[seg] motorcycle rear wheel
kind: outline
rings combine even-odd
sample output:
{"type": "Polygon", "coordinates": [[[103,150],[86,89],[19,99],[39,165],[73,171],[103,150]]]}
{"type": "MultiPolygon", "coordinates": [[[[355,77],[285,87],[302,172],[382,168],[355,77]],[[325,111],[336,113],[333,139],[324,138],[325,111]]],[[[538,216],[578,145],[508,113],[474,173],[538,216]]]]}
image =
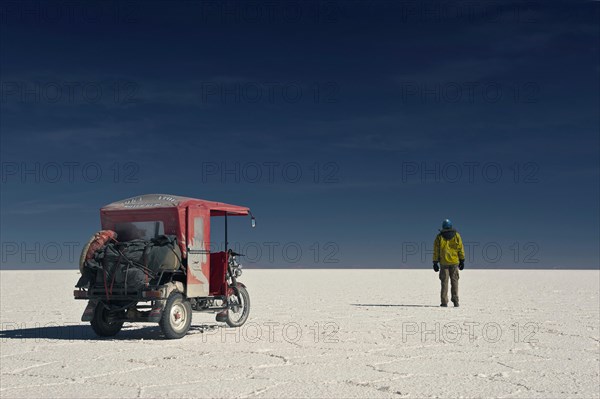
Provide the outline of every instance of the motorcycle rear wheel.
{"type": "Polygon", "coordinates": [[[115,336],[121,329],[124,323],[122,322],[109,322],[108,319],[109,311],[100,301],[96,306],[93,317],[90,323],[93,330],[98,336],[105,337],[115,336]]]}
{"type": "Polygon", "coordinates": [[[191,325],[192,317],[192,310],[190,301],[183,297],[182,293],[172,292],[166,301],[159,324],[164,335],[169,339],[179,339],[186,335],[191,325]]]}

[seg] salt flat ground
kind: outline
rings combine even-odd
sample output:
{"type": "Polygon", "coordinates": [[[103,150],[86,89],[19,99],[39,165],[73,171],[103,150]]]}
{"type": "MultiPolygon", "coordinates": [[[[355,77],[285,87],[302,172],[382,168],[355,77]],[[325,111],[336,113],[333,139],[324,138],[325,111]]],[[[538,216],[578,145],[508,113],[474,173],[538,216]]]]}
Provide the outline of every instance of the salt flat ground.
{"type": "Polygon", "coordinates": [[[251,316],[245,327],[234,330],[214,321],[214,314],[195,314],[191,332],[181,340],[163,340],[156,324],[127,325],[115,339],[96,339],[88,324],[78,322],[86,302],[72,300],[72,288],[79,275],[74,271],[1,271],[1,397],[425,397],[599,397],[599,271],[487,271],[466,269],[461,275],[461,308],[440,308],[438,297],[439,279],[429,270],[246,270],[242,280],[248,287],[252,302],[251,316]]]}

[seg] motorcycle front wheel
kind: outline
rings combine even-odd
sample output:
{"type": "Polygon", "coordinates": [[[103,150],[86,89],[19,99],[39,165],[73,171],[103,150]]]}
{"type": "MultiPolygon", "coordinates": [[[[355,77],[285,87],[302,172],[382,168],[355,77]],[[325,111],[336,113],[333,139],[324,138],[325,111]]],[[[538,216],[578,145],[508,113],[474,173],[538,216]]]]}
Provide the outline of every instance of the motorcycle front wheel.
{"type": "Polygon", "coordinates": [[[231,327],[240,327],[245,323],[249,315],[250,309],[250,299],[246,288],[238,284],[236,287],[230,287],[229,294],[227,299],[229,308],[227,311],[225,322],[231,327]],[[236,290],[240,294],[236,296],[236,290]]]}

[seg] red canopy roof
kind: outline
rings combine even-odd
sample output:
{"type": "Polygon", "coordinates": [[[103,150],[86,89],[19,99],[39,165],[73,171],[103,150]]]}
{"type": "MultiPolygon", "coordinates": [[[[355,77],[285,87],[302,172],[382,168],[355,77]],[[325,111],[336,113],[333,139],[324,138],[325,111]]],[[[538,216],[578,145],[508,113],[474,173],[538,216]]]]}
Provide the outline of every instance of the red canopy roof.
{"type": "Polygon", "coordinates": [[[249,215],[249,208],[218,202],[166,194],[146,194],[114,202],[101,208],[101,211],[141,210],[165,208],[183,208],[191,206],[203,207],[210,210],[212,215],[223,215],[226,213],[230,215],[249,215]]]}

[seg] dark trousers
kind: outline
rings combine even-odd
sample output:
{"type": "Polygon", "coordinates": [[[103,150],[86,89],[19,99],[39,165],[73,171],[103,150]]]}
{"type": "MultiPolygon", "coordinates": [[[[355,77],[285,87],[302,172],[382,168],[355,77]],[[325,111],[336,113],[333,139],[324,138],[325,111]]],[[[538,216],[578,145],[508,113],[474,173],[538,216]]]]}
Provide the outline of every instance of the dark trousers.
{"type": "Polygon", "coordinates": [[[441,281],[441,304],[447,304],[448,300],[448,279],[451,283],[451,302],[458,302],[458,288],[459,272],[458,265],[440,265],[439,277],[441,281]]]}

